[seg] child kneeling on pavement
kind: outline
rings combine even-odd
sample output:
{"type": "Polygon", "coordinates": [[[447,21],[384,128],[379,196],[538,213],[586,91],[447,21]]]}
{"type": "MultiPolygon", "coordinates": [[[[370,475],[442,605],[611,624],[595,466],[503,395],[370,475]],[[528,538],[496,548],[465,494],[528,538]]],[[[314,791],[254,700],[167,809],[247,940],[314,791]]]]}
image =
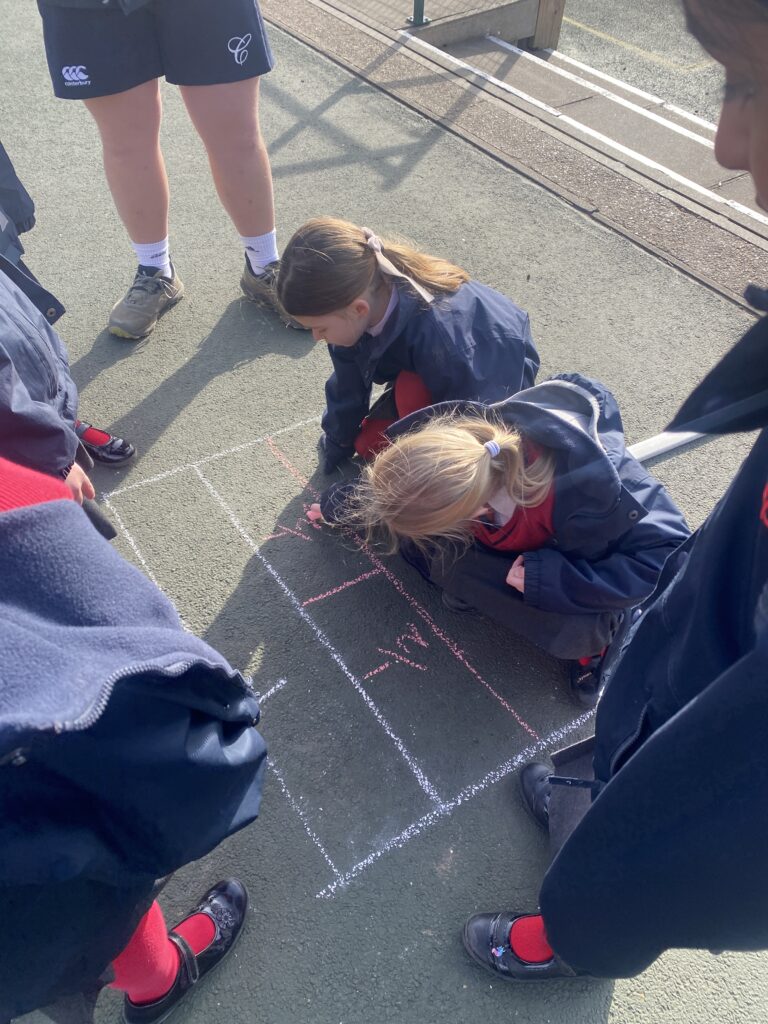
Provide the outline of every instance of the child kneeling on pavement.
{"type": "Polygon", "coordinates": [[[601,384],[576,374],[561,375],[492,405],[448,402],[418,411],[389,428],[390,443],[365,470],[359,484],[334,484],[310,510],[309,516],[384,532],[390,542],[428,580],[442,588],[444,604],[455,611],[473,608],[519,633],[554,656],[569,660],[572,692],[581,704],[592,707],[598,698],[601,660],[626,611],[651,594],[665,560],[691,532],[665,488],[626,451],[620,414],[613,395],[601,384]]]}
{"type": "Polygon", "coordinates": [[[436,402],[451,400],[497,401],[533,384],[540,364],[526,313],[507,297],[471,279],[466,271],[446,260],[378,236],[369,229],[326,216],[309,221],[294,234],[284,252],[277,282],[277,296],[285,313],[328,345],[334,371],[326,384],[327,407],[322,420],[322,468],[328,474],[348,457],[372,458],[387,442],[384,430],[400,418],[436,402]],[[383,394],[370,406],[372,384],[386,384],[383,394]]]}

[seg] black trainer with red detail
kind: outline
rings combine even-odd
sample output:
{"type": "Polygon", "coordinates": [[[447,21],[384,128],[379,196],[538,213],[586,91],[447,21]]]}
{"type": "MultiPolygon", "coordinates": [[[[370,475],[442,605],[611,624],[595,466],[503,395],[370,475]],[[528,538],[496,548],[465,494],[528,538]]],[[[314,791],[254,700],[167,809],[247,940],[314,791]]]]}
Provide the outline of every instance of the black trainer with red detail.
{"type": "Polygon", "coordinates": [[[230,878],[219,882],[206,893],[198,905],[185,916],[184,920],[196,914],[203,914],[211,919],[215,927],[214,940],[203,950],[196,955],[183,937],[172,930],[168,934],[179,950],[180,966],[175,982],[167,994],[160,999],[147,1004],[135,1004],[125,997],[123,1007],[123,1019],[126,1024],[160,1024],[168,1018],[195,985],[223,961],[233,949],[241,935],[245,923],[248,904],[248,894],[246,888],[239,880],[230,878]]]}
{"type": "Polygon", "coordinates": [[[75,425],[76,432],[83,446],[91,457],[98,462],[113,465],[121,464],[131,458],[135,453],[135,447],[130,443],[116,436],[82,421],[78,420],[75,425]]]}

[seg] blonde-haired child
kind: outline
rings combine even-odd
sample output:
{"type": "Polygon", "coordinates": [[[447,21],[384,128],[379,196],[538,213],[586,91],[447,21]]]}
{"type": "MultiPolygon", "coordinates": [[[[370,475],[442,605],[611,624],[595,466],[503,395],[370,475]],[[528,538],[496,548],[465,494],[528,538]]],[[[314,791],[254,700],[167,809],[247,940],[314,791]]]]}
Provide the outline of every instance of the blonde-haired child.
{"type": "Polygon", "coordinates": [[[379,453],[357,484],[331,487],[308,515],[379,531],[430,581],[440,586],[448,608],[472,607],[526,637],[555,656],[571,661],[571,687],[579,702],[589,707],[597,701],[602,655],[627,610],[650,595],[666,558],[689,534],[685,520],[662,485],[626,451],[619,411],[612,394],[600,384],[578,375],[562,375],[490,406],[473,403],[447,403],[414,413],[388,430],[393,442],[379,453]]]}
{"type": "Polygon", "coordinates": [[[323,466],[327,473],[352,454],[368,459],[383,446],[385,428],[412,411],[450,398],[494,402],[533,384],[539,364],[526,313],[505,296],[470,279],[466,271],[445,260],[420,252],[408,245],[380,238],[370,230],[339,219],[323,217],[310,220],[294,234],[283,253],[276,288],[281,307],[296,321],[328,344],[334,370],[326,385],[327,408],[323,418],[323,466]],[[370,407],[372,384],[387,384],[384,394],[370,407]]]}

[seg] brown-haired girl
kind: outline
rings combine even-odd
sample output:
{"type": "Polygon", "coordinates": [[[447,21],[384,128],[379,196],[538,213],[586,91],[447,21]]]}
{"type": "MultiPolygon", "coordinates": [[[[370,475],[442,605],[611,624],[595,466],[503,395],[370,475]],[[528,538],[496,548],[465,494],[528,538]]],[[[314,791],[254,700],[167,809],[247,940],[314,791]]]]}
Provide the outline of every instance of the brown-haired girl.
{"type": "Polygon", "coordinates": [[[313,518],[352,523],[369,531],[383,529],[392,550],[398,549],[427,579],[441,587],[448,608],[472,607],[521,634],[555,656],[573,661],[570,686],[579,703],[589,706],[597,701],[602,654],[627,609],[650,595],[666,558],[689,534],[684,518],[662,486],[625,449],[620,413],[613,397],[601,384],[575,374],[557,377],[493,405],[447,403],[417,412],[389,429],[393,441],[365,470],[360,484],[331,487],[308,513],[313,518]]]}
{"type": "Polygon", "coordinates": [[[540,361],[531,337],[528,315],[505,296],[470,279],[467,272],[445,260],[376,236],[371,230],[331,217],[311,219],[293,235],[283,254],[277,284],[279,304],[296,321],[328,344],[334,370],[326,385],[327,408],[322,421],[323,468],[329,473],[354,453],[368,459],[384,445],[384,429],[399,418],[435,402],[459,398],[493,403],[533,384],[540,361]],[[370,409],[372,384],[387,384],[384,394],[370,409]]]}

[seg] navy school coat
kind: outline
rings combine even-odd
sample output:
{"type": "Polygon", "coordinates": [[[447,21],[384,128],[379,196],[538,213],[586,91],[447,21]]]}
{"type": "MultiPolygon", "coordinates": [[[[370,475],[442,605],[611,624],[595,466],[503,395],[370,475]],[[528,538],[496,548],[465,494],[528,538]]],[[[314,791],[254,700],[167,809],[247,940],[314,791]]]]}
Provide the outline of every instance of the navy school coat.
{"type": "Polygon", "coordinates": [[[403,369],[420,375],[435,402],[460,399],[494,402],[533,384],[541,361],[532,340],[528,315],[507,297],[473,280],[463,284],[455,293],[439,296],[429,305],[404,282],[395,281],[399,294],[399,305],[379,336],[364,335],[351,349],[328,345],[334,371],[326,385],[327,408],[321,423],[327,440],[346,455],[353,453],[353,443],[368,412],[373,384],[392,382],[403,369]]]}
{"type": "Polygon", "coordinates": [[[266,761],[266,747],[255,727],[260,711],[252,689],[221,655],[182,628],[174,608],[158,589],[96,533],[80,507],[70,500],[0,512],[0,902],[9,925],[0,930],[0,1022],[91,986],[127,942],[159,878],[204,855],[257,816],[266,761]]]}
{"type": "MultiPolygon", "coordinates": [[[[684,518],[665,488],[626,449],[620,411],[612,393],[603,384],[577,374],[561,374],[495,404],[445,403],[411,414],[389,428],[387,434],[393,438],[444,413],[486,414],[490,412],[555,453],[556,462],[553,519],[554,536],[544,547],[525,554],[525,603],[545,611],[565,614],[616,611],[641,603],[653,590],[666,558],[686,539],[690,532],[684,518]]],[[[492,594],[494,619],[500,618],[499,599],[519,597],[505,581],[514,554],[498,552],[496,557],[497,591],[492,594]]],[[[439,555],[431,563],[431,579],[440,586],[454,568],[439,555]]]]}
{"type": "Polygon", "coordinates": [[[635,975],[666,949],[675,947],[740,950],[768,949],[768,887],[764,884],[768,852],[768,429],[768,319],[764,318],[715,367],[684,404],[670,428],[722,433],[763,428],[732,484],[699,531],[669,560],[657,589],[628,634],[620,657],[607,671],[608,684],[597,710],[594,765],[599,794],[547,872],[540,896],[549,941],[566,962],[595,976],[616,977],[635,975]]]}

